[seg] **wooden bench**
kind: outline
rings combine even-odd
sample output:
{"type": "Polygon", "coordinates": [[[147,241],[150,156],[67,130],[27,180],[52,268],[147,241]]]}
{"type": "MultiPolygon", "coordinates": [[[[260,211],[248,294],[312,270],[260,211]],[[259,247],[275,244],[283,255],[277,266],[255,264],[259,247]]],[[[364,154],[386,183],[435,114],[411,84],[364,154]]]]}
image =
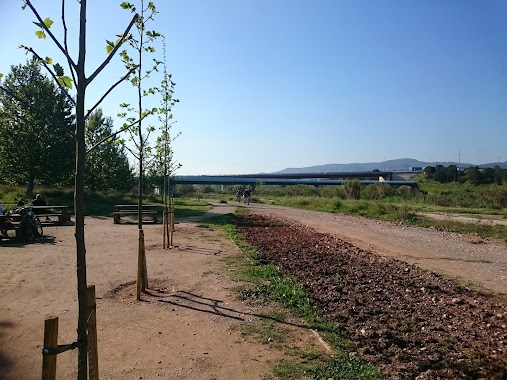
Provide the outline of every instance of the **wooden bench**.
{"type": "Polygon", "coordinates": [[[68,206],[58,206],[49,205],[45,206],[31,206],[33,210],[35,215],[37,215],[42,223],[46,223],[52,221],[48,218],[57,217],[58,219],[58,224],[63,225],[70,221],[70,215],[68,211],[68,206]]]}
{"type": "MultiPolygon", "coordinates": [[[[134,216],[138,216],[138,205],[115,205],[115,211],[113,212],[114,224],[119,224],[121,216],[131,215],[134,216]]],[[[142,216],[146,216],[153,220],[153,223],[158,223],[158,206],[153,204],[147,205],[142,205],[142,216]]]]}

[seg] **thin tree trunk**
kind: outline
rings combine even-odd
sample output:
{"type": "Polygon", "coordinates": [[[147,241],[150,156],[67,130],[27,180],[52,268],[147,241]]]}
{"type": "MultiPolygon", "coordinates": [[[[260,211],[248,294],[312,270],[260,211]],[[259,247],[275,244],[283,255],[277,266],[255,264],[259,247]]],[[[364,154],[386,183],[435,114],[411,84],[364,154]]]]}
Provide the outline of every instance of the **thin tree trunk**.
{"type": "Polygon", "coordinates": [[[141,16],[142,28],[140,32],[139,57],[139,63],[138,72],[139,80],[137,85],[138,89],[138,115],[139,119],[138,130],[140,152],[139,153],[139,177],[138,200],[138,228],[141,229],[143,228],[142,217],[142,204],[144,179],[143,173],[144,169],[143,165],[144,155],[144,144],[142,130],[142,98],[141,87],[142,79],[141,81],[142,69],[142,52],[144,29],[144,4],[141,0],[141,16]]]}
{"type": "Polygon", "coordinates": [[[87,380],[87,349],[88,345],[87,338],[87,324],[88,312],[87,289],[86,256],[84,229],[84,197],[85,175],[85,156],[86,152],[85,141],[85,101],[86,79],[85,75],[86,37],[86,0],[81,0],[80,17],[79,54],[77,66],[78,66],[77,74],[76,121],[76,167],[74,200],[75,216],[75,233],[77,257],[78,317],[78,375],[78,380],[87,380]]]}
{"type": "Polygon", "coordinates": [[[29,173],[27,184],[26,196],[28,197],[32,195],[33,193],[34,185],[34,181],[35,177],[34,173],[29,173]]]}

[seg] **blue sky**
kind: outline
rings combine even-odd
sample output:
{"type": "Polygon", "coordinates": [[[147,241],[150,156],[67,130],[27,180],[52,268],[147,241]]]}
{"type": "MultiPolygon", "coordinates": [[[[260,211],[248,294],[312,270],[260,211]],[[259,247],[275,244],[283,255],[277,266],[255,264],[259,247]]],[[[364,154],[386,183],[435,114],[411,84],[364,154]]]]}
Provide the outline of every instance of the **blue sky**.
{"type": "MultiPolygon", "coordinates": [[[[507,2],[503,0],[413,0],[194,0],[176,1],[154,1],[159,13],[149,27],[167,36],[167,65],[176,83],[175,96],[181,101],[174,109],[174,133],[182,132],[173,145],[176,160],[183,165],[177,174],[234,174],[278,171],[288,167],[302,167],[333,163],[369,162],[408,157],[431,162],[455,161],[481,163],[507,160],[507,2]]],[[[21,11],[21,1],[0,0],[0,12],[4,20],[0,25],[0,72],[7,74],[11,65],[25,62],[27,58],[17,47],[21,44],[33,46],[39,54],[64,62],[49,40],[37,40],[31,11],[21,11]]],[[[120,1],[88,0],[88,76],[105,57],[105,41],[122,32],[131,16],[119,7],[120,1]]],[[[87,96],[87,105],[92,106],[102,94],[123,72],[118,59],[91,84],[87,96]]],[[[105,114],[114,118],[117,127],[122,121],[116,118],[119,103],[136,101],[132,86],[122,85],[101,105],[105,114]]],[[[53,18],[55,33],[61,38],[60,0],[32,0],[42,16],[53,18]]],[[[69,31],[76,28],[77,14],[69,1],[67,19],[69,31]]],[[[146,105],[157,106],[160,99],[152,97],[146,105]]],[[[69,37],[75,53],[75,33],[69,37]]],[[[161,78],[153,77],[153,84],[158,84],[161,78]]]]}

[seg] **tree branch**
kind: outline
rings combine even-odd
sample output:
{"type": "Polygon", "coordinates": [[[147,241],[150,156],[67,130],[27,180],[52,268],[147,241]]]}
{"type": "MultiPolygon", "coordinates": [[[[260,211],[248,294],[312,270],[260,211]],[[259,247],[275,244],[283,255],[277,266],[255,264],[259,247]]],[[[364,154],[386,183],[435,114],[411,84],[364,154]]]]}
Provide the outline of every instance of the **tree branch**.
{"type": "Polygon", "coordinates": [[[128,147],[129,146],[124,145],[125,149],[126,149],[133,155],[135,159],[139,160],[139,156],[132,150],[128,147]]]}
{"type": "Polygon", "coordinates": [[[68,61],[71,66],[71,70],[73,69],[77,71],[77,66],[74,62],[69,55],[68,51],[64,48],[52,33],[46,26],[44,22],[36,10],[31,3],[30,0],[24,0],[25,2],[30,8],[38,20],[44,31],[46,31],[53,41],[64,55],[66,56],[68,61]]]}
{"type": "MultiPolygon", "coordinates": [[[[69,52],[68,48],[67,37],[68,32],[65,19],[65,0],[62,0],[62,14],[61,19],[62,17],[62,23],[64,30],[64,43],[65,51],[69,52]]],[[[70,70],[74,84],[76,84],[77,83],[71,60],[69,59],[70,57],[71,56],[67,55],[67,61],[70,68],[70,70]]]]}
{"type": "MultiPolygon", "coordinates": [[[[130,128],[136,124],[140,122],[137,119],[136,121],[128,125],[123,127],[119,130],[112,134],[103,138],[96,143],[86,151],[86,154],[90,153],[91,151],[95,149],[104,142],[109,139],[112,138],[130,128]]],[[[148,116],[148,114],[144,116],[141,120],[146,117],[148,116]]]]}
{"type": "Polygon", "coordinates": [[[124,81],[125,79],[137,69],[137,67],[132,67],[134,68],[131,68],[127,74],[126,74],[113,85],[109,88],[109,89],[100,99],[87,113],[85,117],[86,120],[89,116],[100,104],[108,95],[110,93],[114,90],[114,88],[124,81]]]}
{"type": "Polygon", "coordinates": [[[135,14],[133,18],[123,34],[119,42],[113,49],[106,59],[95,71],[87,80],[87,84],[91,83],[99,73],[103,70],[113,57],[124,42],[126,37],[130,31],[130,30],[140,15],[136,14],[135,14]]]}
{"type": "Polygon", "coordinates": [[[43,59],[30,47],[28,47],[21,45],[23,47],[34,55],[43,65],[55,81],[56,83],[66,96],[71,103],[72,103],[74,107],[76,106],[76,102],[75,101],[70,95],[67,91],[66,88],[59,83],[58,79],[51,69],[49,68],[44,59],[43,59]]]}

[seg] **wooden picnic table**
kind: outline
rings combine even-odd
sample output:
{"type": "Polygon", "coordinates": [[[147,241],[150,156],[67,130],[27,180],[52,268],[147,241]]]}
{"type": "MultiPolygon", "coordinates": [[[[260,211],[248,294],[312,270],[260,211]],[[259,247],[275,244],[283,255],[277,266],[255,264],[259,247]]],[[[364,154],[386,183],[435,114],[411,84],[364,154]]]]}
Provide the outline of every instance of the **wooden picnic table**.
{"type": "MultiPolygon", "coordinates": [[[[138,215],[138,204],[124,204],[122,205],[115,205],[115,210],[113,213],[114,220],[114,224],[120,223],[121,216],[127,215],[131,215],[133,216],[138,215]]],[[[154,223],[158,223],[158,205],[154,204],[142,204],[142,215],[152,218],[154,223]]]]}
{"type": "MultiPolygon", "coordinates": [[[[47,218],[57,216],[60,226],[70,221],[70,215],[68,211],[68,206],[58,205],[47,205],[45,206],[26,206],[31,207],[34,211],[34,214],[41,218],[47,218]],[[38,209],[41,212],[37,212],[38,209]]],[[[41,220],[41,224],[45,221],[41,220]]]]}

